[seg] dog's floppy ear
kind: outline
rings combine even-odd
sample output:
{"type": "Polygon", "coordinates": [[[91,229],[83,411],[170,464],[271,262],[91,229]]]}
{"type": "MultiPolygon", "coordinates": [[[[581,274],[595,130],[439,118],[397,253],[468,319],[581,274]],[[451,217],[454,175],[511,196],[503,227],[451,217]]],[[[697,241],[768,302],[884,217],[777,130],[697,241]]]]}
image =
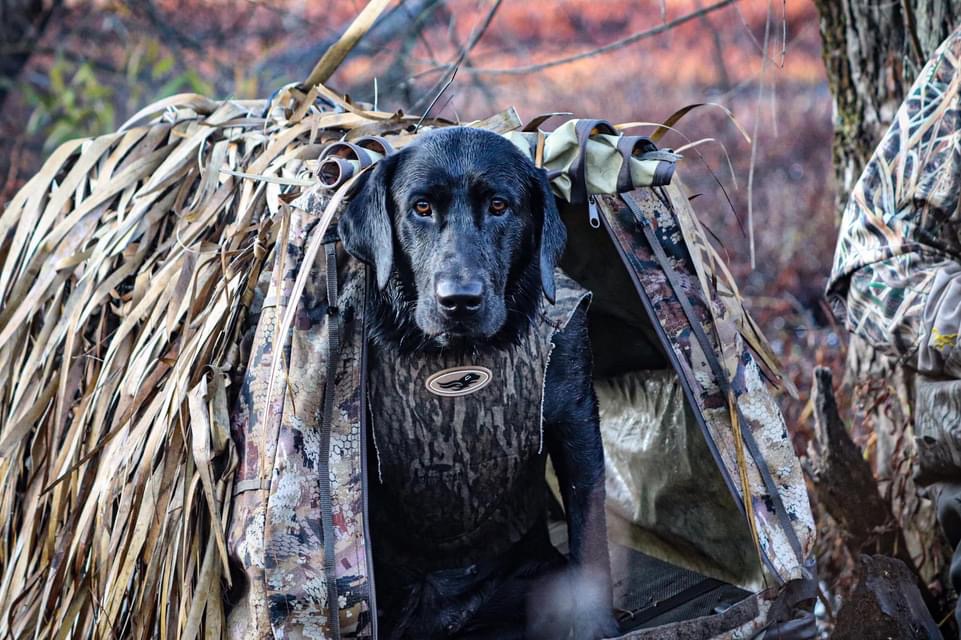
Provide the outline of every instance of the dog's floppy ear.
{"type": "Polygon", "coordinates": [[[349,196],[349,201],[338,223],[338,229],[346,251],[354,257],[374,267],[378,288],[383,290],[389,279],[393,265],[393,241],[390,205],[390,186],[396,160],[396,154],[384,158],[377,163],[374,168],[358,178],[358,183],[354,185],[349,196]]]}
{"type": "Polygon", "coordinates": [[[545,296],[551,303],[555,302],[556,292],[554,276],[554,270],[564,251],[567,237],[566,228],[561,219],[549,182],[546,171],[542,169],[537,169],[534,183],[535,202],[539,201],[542,217],[539,258],[542,285],[545,296]]]}

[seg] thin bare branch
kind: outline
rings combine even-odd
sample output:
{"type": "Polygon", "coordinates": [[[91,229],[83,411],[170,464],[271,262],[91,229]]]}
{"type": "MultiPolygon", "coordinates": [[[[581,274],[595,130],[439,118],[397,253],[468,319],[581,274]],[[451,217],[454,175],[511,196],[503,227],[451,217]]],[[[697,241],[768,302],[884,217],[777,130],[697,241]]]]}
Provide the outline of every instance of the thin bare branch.
{"type": "Polygon", "coordinates": [[[428,106],[415,126],[415,132],[418,130],[424,120],[430,113],[436,103],[439,99],[446,91],[453,82],[456,76],[457,68],[455,68],[453,73],[428,106]]]}
{"type": "MultiPolygon", "coordinates": [[[[447,66],[447,70],[451,72],[449,76],[445,73],[431,89],[411,109],[416,112],[417,108],[428,98],[437,94],[443,86],[444,90],[450,83],[460,67],[487,30],[503,0],[494,0],[490,9],[480,23],[474,27],[467,41],[461,49],[455,61],[447,66]]],[[[471,68],[471,72],[477,71],[475,68],[471,68]]]]}
{"type": "Polygon", "coordinates": [[[764,79],[767,64],[769,60],[768,52],[771,21],[771,6],[769,1],[763,44],[763,53],[761,61],[761,69],[758,81],[758,90],[757,105],[753,130],[749,173],[748,178],[748,226],[751,270],[756,269],[756,255],[753,216],[753,187],[757,156],[759,123],[761,115],[761,104],[763,99],[764,79]]]}
{"type": "Polygon", "coordinates": [[[465,71],[471,74],[496,75],[524,75],[538,72],[549,68],[566,64],[593,57],[626,47],[640,41],[663,33],[707,14],[738,2],[738,0],[720,0],[712,4],[669,21],[647,30],[633,34],[598,48],[549,61],[519,67],[498,69],[492,68],[473,68],[465,71]]]}
{"type": "MultiPolygon", "coordinates": [[[[722,92],[728,91],[731,86],[730,76],[727,70],[724,58],[724,48],[721,38],[721,31],[714,26],[707,14],[700,16],[701,21],[710,35],[714,52],[714,62],[718,75],[718,83],[722,92]]],[[[700,0],[695,0],[695,6],[699,9],[704,8],[700,0]]]]}

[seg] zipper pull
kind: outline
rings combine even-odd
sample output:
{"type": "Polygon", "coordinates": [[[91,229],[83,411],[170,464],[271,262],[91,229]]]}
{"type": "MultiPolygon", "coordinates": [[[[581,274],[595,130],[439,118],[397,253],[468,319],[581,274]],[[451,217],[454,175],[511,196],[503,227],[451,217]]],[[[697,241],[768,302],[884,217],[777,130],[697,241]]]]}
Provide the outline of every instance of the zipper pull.
{"type": "Polygon", "coordinates": [[[589,222],[592,228],[598,229],[601,226],[600,217],[597,206],[596,198],[594,195],[590,195],[588,199],[588,204],[589,222]]]}

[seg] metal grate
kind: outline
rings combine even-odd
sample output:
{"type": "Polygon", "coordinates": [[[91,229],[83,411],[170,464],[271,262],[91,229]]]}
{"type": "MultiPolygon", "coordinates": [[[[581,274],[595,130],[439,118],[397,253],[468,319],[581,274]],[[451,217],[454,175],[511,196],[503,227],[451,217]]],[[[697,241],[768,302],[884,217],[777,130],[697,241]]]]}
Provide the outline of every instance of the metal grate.
{"type": "Polygon", "coordinates": [[[720,581],[709,578],[656,559],[635,550],[613,545],[611,551],[615,608],[620,612],[618,617],[623,631],[659,625],[717,613],[748,596],[749,592],[720,581]]]}

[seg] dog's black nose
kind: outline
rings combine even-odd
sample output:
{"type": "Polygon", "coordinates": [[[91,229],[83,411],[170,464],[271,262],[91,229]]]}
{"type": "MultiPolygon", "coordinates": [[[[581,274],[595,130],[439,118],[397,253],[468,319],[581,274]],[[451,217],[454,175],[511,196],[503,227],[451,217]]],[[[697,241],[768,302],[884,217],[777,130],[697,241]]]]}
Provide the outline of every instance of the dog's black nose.
{"type": "Polygon", "coordinates": [[[460,282],[448,279],[438,279],[435,288],[435,294],[439,305],[445,311],[451,313],[475,312],[481,307],[483,300],[483,283],[475,281],[460,282]]]}

